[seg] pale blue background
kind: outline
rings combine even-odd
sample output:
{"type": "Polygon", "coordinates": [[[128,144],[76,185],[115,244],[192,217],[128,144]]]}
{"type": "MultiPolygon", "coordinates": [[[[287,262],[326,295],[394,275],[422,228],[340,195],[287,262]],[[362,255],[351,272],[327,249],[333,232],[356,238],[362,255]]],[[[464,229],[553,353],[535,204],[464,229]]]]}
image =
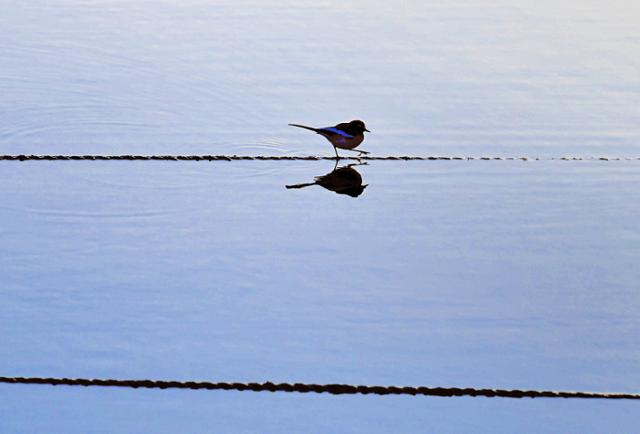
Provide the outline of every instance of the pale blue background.
{"type": "Polygon", "coordinates": [[[291,122],[324,126],[356,118],[364,119],[373,132],[365,145],[377,154],[434,154],[639,155],[640,129],[640,5],[632,0],[575,0],[562,2],[541,0],[456,0],[389,2],[385,1],[193,1],[18,1],[1,0],[0,24],[0,149],[8,153],[330,153],[331,149],[311,134],[285,126],[291,122]]]}
{"type": "MultiPolygon", "coordinates": [[[[332,170],[327,162],[0,162],[0,302],[0,375],[141,378],[225,381],[291,381],[639,392],[640,354],[637,350],[639,297],[638,162],[458,161],[379,162],[358,168],[369,187],[357,200],[316,187],[287,191],[283,185],[307,182],[332,170]]],[[[362,146],[377,155],[638,156],[640,130],[639,8],[632,2],[447,1],[388,4],[381,2],[56,2],[0,2],[0,153],[207,153],[331,155],[333,150],[316,135],[285,126],[289,121],[323,125],[362,117],[373,132],[362,146]]],[[[419,432],[634,432],[637,426],[636,405],[628,402],[290,395],[217,392],[81,389],[0,385],[0,432],[419,432]]]]}

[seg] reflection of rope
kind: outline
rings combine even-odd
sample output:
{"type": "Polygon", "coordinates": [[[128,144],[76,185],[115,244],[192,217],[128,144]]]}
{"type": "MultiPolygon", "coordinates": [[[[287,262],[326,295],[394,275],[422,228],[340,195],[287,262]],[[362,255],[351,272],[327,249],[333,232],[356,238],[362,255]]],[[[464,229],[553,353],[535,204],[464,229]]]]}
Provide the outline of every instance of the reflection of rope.
{"type": "Polygon", "coordinates": [[[17,384],[34,384],[80,386],[108,386],[133,388],[186,389],[197,390],[201,389],[214,390],[289,392],[307,393],[311,392],[337,394],[412,395],[451,397],[459,396],[484,397],[530,398],[582,398],[623,399],[640,400],[640,394],[618,393],[578,392],[522,390],[487,389],[440,387],[408,387],[386,386],[364,386],[340,384],[325,384],[283,383],[275,384],[271,382],[259,383],[238,383],[195,381],[128,380],[102,379],[86,379],[23,377],[0,377],[0,383],[17,384]]]}
{"type": "MultiPolygon", "coordinates": [[[[0,155],[0,160],[12,161],[43,160],[47,161],[64,160],[143,160],[186,161],[212,161],[261,160],[278,161],[283,160],[287,161],[296,160],[305,161],[336,160],[336,157],[316,156],[249,156],[227,155],[0,155]]],[[[362,156],[360,157],[340,157],[340,160],[372,161],[377,160],[398,160],[402,161],[417,160],[491,160],[506,161],[511,160],[532,161],[554,161],[558,160],[567,161],[631,161],[640,160],[640,157],[546,157],[510,157],[438,156],[362,156]]]]}

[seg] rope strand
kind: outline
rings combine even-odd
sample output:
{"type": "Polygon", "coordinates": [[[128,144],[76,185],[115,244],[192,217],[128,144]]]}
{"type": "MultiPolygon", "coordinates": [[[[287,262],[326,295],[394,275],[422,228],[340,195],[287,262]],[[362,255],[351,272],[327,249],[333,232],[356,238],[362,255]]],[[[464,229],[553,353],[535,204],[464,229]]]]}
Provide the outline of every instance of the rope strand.
{"type": "Polygon", "coordinates": [[[92,386],[161,389],[218,390],[267,392],[327,393],[336,395],[353,394],[430,396],[445,397],[492,397],[515,398],[563,398],[640,400],[640,394],[624,393],[603,393],[595,392],[563,391],[486,389],[445,387],[375,386],[367,385],[331,384],[287,383],[275,383],[271,382],[255,383],[192,381],[102,379],[30,377],[0,377],[0,383],[13,384],[26,384],[80,386],[88,387],[92,386]]]}
{"type": "MultiPolygon", "coordinates": [[[[108,161],[114,160],[119,161],[147,161],[151,160],[168,161],[309,161],[330,160],[335,161],[338,157],[316,156],[265,156],[213,155],[27,155],[19,154],[17,155],[0,155],[0,161],[65,161],[69,160],[108,161]]],[[[427,161],[439,160],[472,161],[477,160],[490,161],[575,161],[640,161],[640,157],[581,157],[577,156],[557,157],[531,157],[523,156],[519,157],[509,156],[400,156],[367,156],[356,157],[340,157],[340,160],[353,161],[378,161],[382,160],[399,161],[410,161],[414,160],[427,161]]]]}

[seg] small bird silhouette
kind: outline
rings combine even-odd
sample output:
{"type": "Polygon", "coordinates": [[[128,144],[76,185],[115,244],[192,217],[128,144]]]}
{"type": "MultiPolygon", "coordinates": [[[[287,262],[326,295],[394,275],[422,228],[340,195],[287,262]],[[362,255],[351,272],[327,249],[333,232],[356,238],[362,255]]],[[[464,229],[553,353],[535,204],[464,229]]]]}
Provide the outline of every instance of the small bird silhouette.
{"type": "Polygon", "coordinates": [[[288,124],[291,126],[302,128],[313,131],[329,140],[333,146],[336,153],[336,157],[339,159],[337,148],[348,150],[352,150],[361,154],[368,154],[367,151],[353,149],[360,145],[364,139],[364,132],[370,132],[366,127],[363,121],[359,120],[354,120],[350,122],[338,124],[332,127],[316,128],[298,124],[288,124]]]}
{"type": "Polygon", "coordinates": [[[315,177],[314,182],[290,185],[286,185],[286,189],[297,189],[315,185],[319,185],[326,189],[339,194],[344,194],[356,198],[362,194],[367,185],[362,183],[362,177],[358,171],[352,168],[358,164],[353,164],[340,167],[335,166],[333,171],[325,175],[315,177]]]}

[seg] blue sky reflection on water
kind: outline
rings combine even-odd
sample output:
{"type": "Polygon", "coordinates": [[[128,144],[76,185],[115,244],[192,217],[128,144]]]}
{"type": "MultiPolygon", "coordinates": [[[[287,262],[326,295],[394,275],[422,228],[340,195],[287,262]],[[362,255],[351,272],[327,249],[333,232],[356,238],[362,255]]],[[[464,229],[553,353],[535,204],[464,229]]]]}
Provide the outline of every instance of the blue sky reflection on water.
{"type": "MultiPolygon", "coordinates": [[[[251,380],[408,384],[437,384],[486,387],[637,391],[638,298],[635,289],[640,238],[636,231],[637,163],[633,162],[383,162],[357,167],[368,187],[357,200],[319,187],[288,191],[283,185],[306,180],[331,170],[330,162],[109,163],[4,163],[2,168],[7,180],[3,192],[0,266],[4,304],[13,307],[2,316],[4,370],[19,375],[251,380]]],[[[541,410],[550,423],[568,424],[566,417],[549,408],[541,410]]],[[[234,408],[242,399],[215,399],[217,408],[234,408]]],[[[164,392],[157,405],[172,406],[164,399],[180,399],[183,393],[164,392]]],[[[11,390],[32,403],[33,388],[11,390]]],[[[134,393],[117,395],[143,411],[134,393]]],[[[407,410],[402,401],[392,400],[404,409],[377,416],[386,420],[407,410]]],[[[573,417],[582,417],[586,406],[570,406],[573,417]]],[[[514,412],[528,412],[532,407],[504,404],[514,412]]],[[[207,399],[184,398],[198,406],[211,401],[207,399]]],[[[628,407],[624,405],[604,412],[609,417],[628,407]]],[[[38,392],[58,396],[58,390],[39,388],[38,392]]],[[[472,415],[475,405],[463,404],[472,415]]]]}
{"type": "MultiPolygon", "coordinates": [[[[284,188],[332,171],[331,161],[200,163],[124,162],[0,163],[0,250],[2,375],[19,375],[404,384],[638,392],[638,309],[638,162],[380,162],[356,167],[367,187],[357,199],[314,186],[292,191],[284,188]]],[[[35,2],[0,1],[0,153],[75,153],[333,155],[325,139],[286,126],[291,122],[322,126],[360,117],[372,131],[364,148],[378,155],[591,155],[640,156],[640,7],[629,1],[488,1],[386,2],[67,1],[35,2]]],[[[556,426],[560,432],[632,431],[637,425],[630,403],[342,397],[96,390],[0,386],[0,431],[128,432],[207,432],[217,422],[232,431],[335,431],[336,423],[354,432],[445,431],[537,432],[540,426],[556,426]]]]}

